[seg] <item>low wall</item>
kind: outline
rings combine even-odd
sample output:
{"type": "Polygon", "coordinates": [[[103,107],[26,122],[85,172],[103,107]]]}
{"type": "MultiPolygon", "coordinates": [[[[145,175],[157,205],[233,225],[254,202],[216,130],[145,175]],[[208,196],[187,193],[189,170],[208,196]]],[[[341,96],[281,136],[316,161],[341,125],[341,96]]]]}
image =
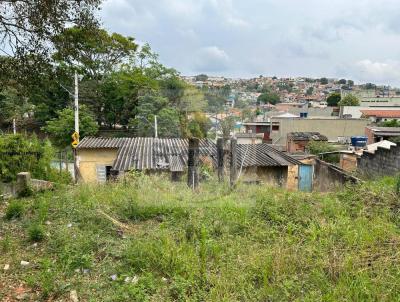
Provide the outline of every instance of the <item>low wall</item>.
{"type": "Polygon", "coordinates": [[[324,192],[328,192],[333,190],[336,188],[344,186],[347,182],[354,183],[359,182],[359,179],[348,174],[343,170],[336,166],[320,160],[315,158],[314,171],[314,178],[313,187],[315,191],[324,192]]]}
{"type": "Polygon", "coordinates": [[[21,191],[22,192],[28,188],[32,189],[35,192],[46,190],[51,190],[55,185],[51,182],[43,180],[33,179],[30,178],[30,174],[26,172],[22,172],[17,175],[17,183],[0,183],[0,198],[8,198],[17,197],[21,191]]]}

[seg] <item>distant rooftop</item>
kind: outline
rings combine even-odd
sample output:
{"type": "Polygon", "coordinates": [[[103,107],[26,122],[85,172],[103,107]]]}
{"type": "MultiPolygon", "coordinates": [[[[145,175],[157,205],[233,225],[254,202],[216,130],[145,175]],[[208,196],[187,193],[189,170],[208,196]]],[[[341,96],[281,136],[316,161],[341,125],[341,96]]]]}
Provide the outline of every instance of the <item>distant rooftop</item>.
{"type": "Polygon", "coordinates": [[[292,133],[288,133],[288,138],[299,141],[307,141],[311,140],[318,141],[328,141],[328,138],[324,135],[323,135],[318,132],[290,132],[292,133]]]}

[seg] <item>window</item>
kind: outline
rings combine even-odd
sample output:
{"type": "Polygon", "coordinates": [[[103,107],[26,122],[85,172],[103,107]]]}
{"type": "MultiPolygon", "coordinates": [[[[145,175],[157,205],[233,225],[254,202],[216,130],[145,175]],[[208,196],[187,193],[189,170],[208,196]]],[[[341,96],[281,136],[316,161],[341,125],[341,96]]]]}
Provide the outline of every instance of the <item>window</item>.
{"type": "Polygon", "coordinates": [[[279,125],[273,125],[272,127],[272,131],[279,131],[279,125]]]}

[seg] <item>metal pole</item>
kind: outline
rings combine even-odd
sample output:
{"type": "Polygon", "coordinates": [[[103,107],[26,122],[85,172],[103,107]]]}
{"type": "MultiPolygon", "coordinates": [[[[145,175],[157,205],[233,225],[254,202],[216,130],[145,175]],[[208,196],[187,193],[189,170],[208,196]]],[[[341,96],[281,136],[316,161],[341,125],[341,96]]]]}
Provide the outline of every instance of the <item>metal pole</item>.
{"type": "Polygon", "coordinates": [[[157,115],[155,115],[154,118],[154,122],[155,134],[155,138],[158,138],[158,126],[157,119],[157,115]]]}
{"type": "Polygon", "coordinates": [[[13,134],[16,135],[16,121],[14,117],[13,122],[13,134]]]}

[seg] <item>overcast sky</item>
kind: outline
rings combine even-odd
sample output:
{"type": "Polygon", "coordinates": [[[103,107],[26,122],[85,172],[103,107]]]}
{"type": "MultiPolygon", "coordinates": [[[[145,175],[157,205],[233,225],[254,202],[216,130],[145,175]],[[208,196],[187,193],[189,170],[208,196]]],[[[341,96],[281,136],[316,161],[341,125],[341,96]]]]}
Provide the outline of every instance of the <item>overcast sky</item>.
{"type": "Polygon", "coordinates": [[[232,77],[252,77],[261,75],[327,77],[351,78],[359,82],[370,82],[400,86],[400,0],[209,0],[108,0],[103,4],[102,17],[106,29],[132,36],[139,42],[148,42],[159,55],[161,62],[180,71],[184,75],[193,75],[202,73],[232,77]]]}

